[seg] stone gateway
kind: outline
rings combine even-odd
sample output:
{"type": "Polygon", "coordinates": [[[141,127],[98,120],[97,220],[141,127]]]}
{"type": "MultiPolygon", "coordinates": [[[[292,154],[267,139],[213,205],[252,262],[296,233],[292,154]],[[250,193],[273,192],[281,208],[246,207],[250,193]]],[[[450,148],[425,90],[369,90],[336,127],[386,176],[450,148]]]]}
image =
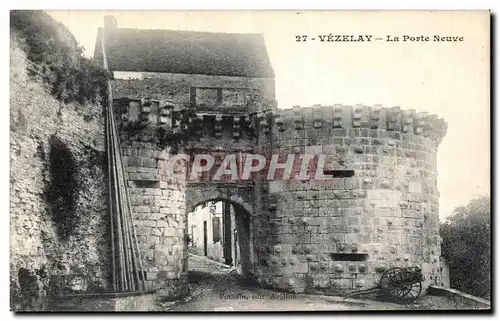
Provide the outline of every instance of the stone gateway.
{"type": "Polygon", "coordinates": [[[424,288],[431,284],[440,284],[440,248],[436,159],[437,147],[446,133],[446,123],[435,115],[398,108],[334,105],[278,109],[274,96],[274,76],[261,35],[219,34],[162,30],[141,30],[118,28],[115,21],[109,17],[105,28],[99,31],[95,60],[101,59],[103,50],[113,73],[112,92],[121,131],[121,141],[134,213],[151,286],[163,288],[170,294],[182,294],[185,288],[187,271],[186,214],[199,204],[218,199],[234,204],[239,227],[243,274],[262,286],[290,292],[341,294],[357,289],[375,285],[383,272],[392,267],[420,266],[425,278],[424,288]],[[175,155],[172,146],[159,146],[157,132],[168,133],[185,130],[194,133],[179,140],[183,152],[189,155],[208,153],[212,155],[236,153],[259,154],[271,159],[272,155],[327,154],[324,173],[349,170],[353,175],[332,178],[329,183],[312,179],[299,181],[280,180],[266,181],[195,182],[186,180],[186,167],[179,168],[175,180],[162,174],[161,164],[175,155]],[[202,47],[214,49],[205,55],[195,50],[202,47]],[[100,48],[103,36],[105,49],[100,48]],[[182,55],[175,51],[183,47],[182,55]]]}
{"type": "MultiPolygon", "coordinates": [[[[112,77],[103,77],[105,99],[85,103],[61,102],[27,74],[31,64],[19,37],[11,32],[11,200],[11,293],[13,310],[123,310],[154,309],[155,300],[175,300],[188,296],[188,251],[189,237],[188,214],[203,203],[223,201],[226,205],[217,238],[230,265],[233,258],[227,256],[237,246],[237,270],[244,283],[284,292],[279,296],[265,298],[280,301],[297,299],[299,292],[338,295],[375,286],[383,273],[393,267],[419,267],[424,277],[423,291],[431,285],[443,286],[439,224],[436,155],[448,125],[438,116],[395,107],[343,105],[279,108],[275,96],[275,76],[262,35],[121,28],[110,15],[98,32],[93,60],[112,77]]],[[[227,299],[243,300],[226,292],[227,299]]]]}

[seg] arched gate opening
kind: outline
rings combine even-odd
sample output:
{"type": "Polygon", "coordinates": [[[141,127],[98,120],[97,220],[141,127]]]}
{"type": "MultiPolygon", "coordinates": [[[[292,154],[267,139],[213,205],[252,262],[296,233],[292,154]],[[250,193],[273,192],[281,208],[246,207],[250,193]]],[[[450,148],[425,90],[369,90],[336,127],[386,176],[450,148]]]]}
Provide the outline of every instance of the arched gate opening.
{"type": "Polygon", "coordinates": [[[251,255],[252,251],[251,240],[251,214],[242,204],[230,199],[218,197],[200,201],[187,208],[186,244],[188,256],[186,269],[189,281],[195,283],[203,279],[215,278],[221,274],[227,273],[229,269],[236,272],[241,280],[247,279],[251,273],[251,255]]]}

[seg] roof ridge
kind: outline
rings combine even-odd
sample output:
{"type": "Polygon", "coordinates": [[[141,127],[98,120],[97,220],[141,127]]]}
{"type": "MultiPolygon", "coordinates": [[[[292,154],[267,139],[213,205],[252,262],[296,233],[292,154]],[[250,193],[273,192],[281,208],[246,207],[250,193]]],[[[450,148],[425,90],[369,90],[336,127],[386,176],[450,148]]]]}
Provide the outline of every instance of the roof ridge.
{"type": "MultiPolygon", "coordinates": [[[[168,31],[184,33],[192,33],[213,34],[231,35],[252,36],[262,36],[263,38],[263,33],[247,33],[225,32],[221,32],[203,31],[191,30],[169,29],[163,29],[159,28],[151,29],[133,28],[127,27],[117,27],[112,30],[120,30],[127,31],[125,30],[152,31],[168,31]]],[[[104,27],[100,27],[98,28],[102,28],[104,27]]]]}

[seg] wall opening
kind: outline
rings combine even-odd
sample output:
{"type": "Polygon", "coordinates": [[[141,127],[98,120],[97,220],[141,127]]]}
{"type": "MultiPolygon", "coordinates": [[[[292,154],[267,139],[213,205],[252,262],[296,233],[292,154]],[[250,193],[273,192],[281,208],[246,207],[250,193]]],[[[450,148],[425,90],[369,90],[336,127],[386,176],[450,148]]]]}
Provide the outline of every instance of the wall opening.
{"type": "Polygon", "coordinates": [[[236,270],[240,274],[246,274],[250,266],[250,233],[249,229],[250,219],[250,214],[240,206],[224,200],[216,200],[203,203],[195,207],[193,211],[188,213],[187,226],[186,230],[189,234],[187,238],[187,250],[189,254],[187,271],[189,282],[195,283],[202,282],[216,276],[221,270],[232,268],[236,270]]]}
{"type": "Polygon", "coordinates": [[[368,258],[368,254],[364,253],[332,253],[331,256],[333,261],[366,261],[368,258]]]}
{"type": "Polygon", "coordinates": [[[324,175],[332,175],[333,177],[340,178],[353,177],[355,173],[354,170],[324,170],[324,175]]]}
{"type": "Polygon", "coordinates": [[[137,181],[133,181],[133,183],[135,186],[135,188],[159,188],[160,186],[160,182],[158,181],[153,181],[139,180],[135,180],[137,181]]]}

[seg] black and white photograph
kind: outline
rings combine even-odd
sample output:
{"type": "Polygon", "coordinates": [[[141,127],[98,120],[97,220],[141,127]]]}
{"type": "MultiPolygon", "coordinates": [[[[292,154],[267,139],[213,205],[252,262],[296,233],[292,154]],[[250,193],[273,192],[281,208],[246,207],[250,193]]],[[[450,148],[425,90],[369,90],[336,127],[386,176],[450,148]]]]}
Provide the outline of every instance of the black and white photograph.
{"type": "Polygon", "coordinates": [[[333,312],[424,311],[492,313],[492,240],[490,102],[492,13],[488,10],[424,11],[246,10],[150,10],[10,10],[9,144],[10,310],[14,312],[249,312],[329,311],[333,312]]]}

